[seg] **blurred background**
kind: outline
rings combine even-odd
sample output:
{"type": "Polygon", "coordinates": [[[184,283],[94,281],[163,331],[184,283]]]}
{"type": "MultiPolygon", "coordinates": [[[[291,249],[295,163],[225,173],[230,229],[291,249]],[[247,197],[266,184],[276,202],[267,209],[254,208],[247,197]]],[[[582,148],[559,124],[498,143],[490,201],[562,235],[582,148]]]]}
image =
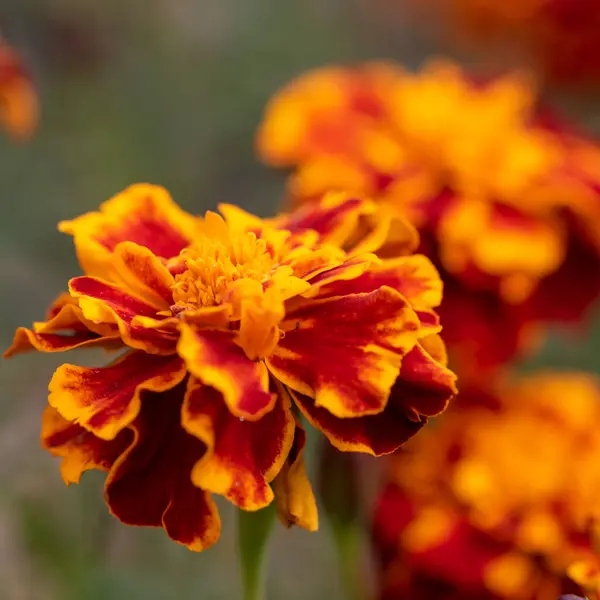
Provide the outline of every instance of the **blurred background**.
{"type": "MultiPolygon", "coordinates": [[[[15,327],[41,318],[47,306],[78,270],[70,239],[56,232],[56,223],[92,209],[131,183],[144,181],[164,185],[183,207],[196,214],[215,207],[218,202],[231,202],[264,216],[273,213],[281,202],[284,174],[260,165],[253,152],[253,137],[266,101],[282,85],[305,70],[322,65],[386,57],[414,68],[433,54],[457,55],[456,47],[446,48],[435,26],[411,17],[398,0],[305,0],[296,3],[277,0],[1,0],[0,31],[27,62],[41,99],[41,125],[31,141],[20,145],[0,136],[0,273],[2,281],[0,339],[3,348],[9,345],[15,327]]],[[[49,378],[62,357],[30,355],[0,366],[0,600],[211,599],[240,597],[232,509],[221,505],[225,532],[219,544],[200,556],[170,542],[163,532],[126,528],[108,516],[101,499],[102,474],[87,473],[78,491],[66,489],[60,478],[57,462],[39,448],[39,426],[49,378]]],[[[343,597],[326,523],[317,534],[276,529],[269,571],[269,597],[290,600],[311,598],[338,599],[343,597]]],[[[536,365],[572,366],[599,371],[600,332],[597,326],[576,339],[554,335],[536,365]]],[[[597,120],[588,95],[557,93],[549,98],[590,128],[597,120]]],[[[459,58],[469,64],[482,57],[462,49],[459,58]]],[[[83,365],[96,359],[88,353],[70,359],[83,365]]]]}

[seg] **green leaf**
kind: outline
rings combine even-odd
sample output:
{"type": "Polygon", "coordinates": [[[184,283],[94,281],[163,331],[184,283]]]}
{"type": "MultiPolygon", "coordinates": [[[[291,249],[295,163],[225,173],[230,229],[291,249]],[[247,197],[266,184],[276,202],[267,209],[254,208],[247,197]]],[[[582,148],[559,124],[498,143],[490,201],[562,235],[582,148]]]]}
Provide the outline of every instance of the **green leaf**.
{"type": "Polygon", "coordinates": [[[238,510],[238,546],[243,587],[245,600],[265,600],[265,563],[264,559],[269,538],[275,518],[274,502],[269,507],[255,512],[238,510]]]}

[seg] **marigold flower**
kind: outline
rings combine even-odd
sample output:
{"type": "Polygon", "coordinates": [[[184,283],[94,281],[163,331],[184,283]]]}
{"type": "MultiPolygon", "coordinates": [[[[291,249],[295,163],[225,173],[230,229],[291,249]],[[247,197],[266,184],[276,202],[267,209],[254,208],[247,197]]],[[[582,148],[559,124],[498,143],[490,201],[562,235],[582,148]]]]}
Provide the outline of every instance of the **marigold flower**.
{"type": "MultiPolygon", "coordinates": [[[[498,50],[498,42],[510,45],[513,57],[516,49],[521,55],[521,59],[541,70],[548,76],[559,81],[576,83],[597,81],[600,71],[600,9],[596,0],[554,0],[550,1],[532,0],[497,2],[493,0],[431,0],[425,4],[429,10],[424,14],[430,19],[439,14],[439,18],[454,25],[452,32],[461,42],[474,42],[480,49],[494,41],[493,47],[498,50]]],[[[411,0],[415,10],[423,9],[420,1],[411,0]]]]}
{"type": "MultiPolygon", "coordinates": [[[[210,494],[221,494],[243,510],[258,510],[276,500],[281,520],[313,530],[317,528],[316,506],[303,464],[304,432],[297,416],[301,413],[339,449],[380,455],[396,450],[432,416],[442,411],[455,391],[453,374],[432,356],[440,354],[433,340],[440,329],[427,288],[406,269],[416,257],[407,256],[405,261],[383,261],[368,253],[348,254],[327,241],[337,237],[347,218],[360,218],[369,204],[346,198],[311,216],[311,229],[289,216],[266,222],[229,205],[198,219],[178,208],[163,188],[136,184],[102,205],[99,211],[60,224],[61,231],[72,234],[84,276],[75,277],[50,309],[47,320],[18,330],[7,356],[30,350],[57,352],[83,347],[97,346],[124,351],[107,367],[86,368],[64,363],[53,375],[42,431],[43,446],[63,459],[61,469],[66,483],[77,482],[88,468],[108,471],[105,494],[111,513],[127,524],[164,527],[170,537],[196,551],[208,547],[219,538],[220,520],[210,494]]],[[[433,285],[440,288],[437,272],[430,270],[433,285]]]]}
{"type": "MultiPolygon", "coordinates": [[[[435,262],[448,289],[441,310],[448,340],[463,365],[493,366],[505,362],[530,344],[536,323],[578,321],[600,293],[600,237],[597,226],[600,207],[600,151],[594,144],[541,117],[533,88],[523,76],[512,75],[485,82],[474,81],[451,63],[432,63],[416,76],[386,67],[386,77],[374,81],[373,72],[379,73],[380,65],[367,65],[353,69],[333,69],[309,73],[287,87],[270,101],[258,135],[258,151],[266,162],[295,166],[289,185],[290,203],[295,206],[312,203],[329,190],[343,190],[374,199],[380,219],[387,221],[403,216],[416,225],[421,233],[421,251],[435,262]],[[365,115],[352,100],[357,88],[378,107],[365,115]],[[327,130],[330,137],[320,136],[321,124],[339,122],[347,127],[327,130]],[[286,119],[295,124],[293,136],[285,126],[286,119]],[[328,102],[333,87],[335,101],[328,102]],[[488,337],[500,341],[490,345],[488,337]]],[[[393,256],[396,252],[392,238],[378,249],[379,256],[393,256]]]]}
{"type": "Polygon", "coordinates": [[[38,103],[36,91],[22,61],[13,49],[0,39],[0,124],[13,138],[20,140],[29,138],[32,134],[37,125],[38,117],[38,103]]]}
{"type": "Polygon", "coordinates": [[[451,411],[446,413],[434,430],[425,431],[395,456],[389,470],[389,480],[376,509],[373,529],[382,567],[382,598],[469,598],[553,600],[561,594],[582,592],[583,577],[569,580],[566,573],[571,564],[594,559],[595,528],[590,525],[598,511],[597,487],[600,476],[598,461],[600,445],[596,431],[600,416],[600,386],[596,378],[582,373],[538,373],[511,381],[497,382],[487,388],[462,391],[451,411]]]}

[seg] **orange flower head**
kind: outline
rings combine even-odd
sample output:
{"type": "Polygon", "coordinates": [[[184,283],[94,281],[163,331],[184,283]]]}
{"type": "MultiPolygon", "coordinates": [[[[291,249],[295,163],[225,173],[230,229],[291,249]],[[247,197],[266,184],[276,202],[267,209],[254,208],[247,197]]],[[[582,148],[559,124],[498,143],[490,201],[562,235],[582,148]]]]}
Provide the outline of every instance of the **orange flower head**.
{"type": "Polygon", "coordinates": [[[597,488],[600,471],[596,462],[600,448],[595,431],[600,415],[600,385],[592,376],[576,373],[542,373],[464,393],[435,431],[426,432],[411,444],[409,451],[396,457],[390,471],[390,482],[382,497],[375,520],[375,534],[380,547],[384,570],[384,587],[423,586],[427,589],[444,584],[449,598],[479,593],[484,598],[550,600],[570,591],[577,591],[576,583],[590,590],[597,582],[597,571],[592,572],[589,561],[594,561],[595,530],[591,525],[598,512],[597,488]],[[400,578],[400,563],[408,566],[400,578]]]}
{"type": "MultiPolygon", "coordinates": [[[[600,72],[600,62],[598,58],[600,23],[600,11],[596,0],[533,0],[497,2],[493,0],[434,0],[428,4],[427,18],[442,18],[444,22],[452,24],[451,34],[461,42],[474,42],[479,50],[490,47],[490,38],[508,48],[510,43],[510,55],[534,67],[547,77],[563,83],[596,83],[600,72]]],[[[416,10],[422,9],[421,3],[412,1],[416,10]]],[[[495,42],[494,47],[498,54],[499,45],[495,42]]]]}
{"type": "Polygon", "coordinates": [[[36,128],[38,120],[38,104],[37,95],[30,77],[26,71],[21,60],[14,50],[0,40],[0,122],[6,131],[16,140],[28,139],[36,128]]]}
{"type": "MultiPolygon", "coordinates": [[[[70,280],[69,289],[51,307],[46,321],[35,323],[33,329],[19,328],[7,356],[30,350],[55,353],[94,345],[122,352],[107,367],[87,368],[65,363],[53,374],[42,430],[43,446],[62,459],[61,473],[67,483],[77,482],[88,468],[108,471],[104,493],[111,513],[127,524],[163,527],[170,537],[194,550],[202,550],[219,539],[220,519],[210,494],[221,494],[242,510],[258,510],[275,501],[285,525],[298,524],[312,531],[318,527],[316,506],[303,463],[305,435],[297,415],[302,414],[339,449],[380,455],[393,452],[435,415],[443,411],[455,391],[455,377],[446,367],[436,311],[441,288],[437,271],[418,255],[386,262],[366,252],[347,253],[334,244],[351,223],[373,210],[369,202],[347,197],[329,199],[311,211],[264,221],[230,205],[199,219],[180,210],[162,187],[136,184],[102,205],[100,210],[60,224],[60,229],[72,235],[84,275],[70,280]]],[[[375,247],[379,234],[367,237],[375,247]]]]}
{"type": "MultiPolygon", "coordinates": [[[[524,75],[509,75],[486,81],[476,81],[450,62],[431,62],[415,75],[398,70],[395,76],[373,82],[368,66],[308,73],[270,101],[259,135],[260,156],[272,164],[288,164],[294,167],[289,183],[291,205],[312,204],[333,189],[371,198],[378,209],[376,219],[412,222],[421,232],[421,251],[428,255],[441,271],[449,289],[457,294],[456,305],[475,304],[477,317],[471,325],[459,313],[446,316],[450,339],[455,337],[465,364],[474,363],[474,355],[488,355],[484,362],[492,367],[528,347],[534,325],[545,320],[578,321],[600,292],[600,235],[596,232],[600,207],[600,151],[595,144],[570,132],[563,125],[542,120],[534,88],[524,75]],[[313,110],[314,95],[325,95],[330,88],[322,83],[327,77],[336,94],[336,102],[319,101],[328,106],[327,121],[345,124],[329,134],[340,143],[313,144],[320,122],[313,110]],[[361,87],[380,99],[380,110],[369,113],[368,119],[352,108],[351,96],[340,80],[361,81],[361,87]],[[503,323],[502,329],[489,336],[507,338],[500,351],[492,353],[485,335],[490,322],[503,323]],[[279,110],[291,120],[303,122],[295,135],[288,138],[283,117],[273,118],[279,110]],[[565,281],[576,272],[585,285],[574,287],[565,281]],[[285,156],[276,150],[289,142],[285,156]]],[[[387,228],[389,238],[377,250],[379,256],[392,256],[398,252],[394,238],[398,223],[387,228]]],[[[364,220],[357,227],[361,239],[364,220]]]]}

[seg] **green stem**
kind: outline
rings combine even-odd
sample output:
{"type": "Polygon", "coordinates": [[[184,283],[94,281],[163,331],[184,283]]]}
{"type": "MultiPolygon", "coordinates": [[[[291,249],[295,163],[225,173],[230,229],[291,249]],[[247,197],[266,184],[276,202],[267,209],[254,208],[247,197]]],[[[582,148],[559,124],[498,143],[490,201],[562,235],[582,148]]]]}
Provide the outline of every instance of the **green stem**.
{"type": "Polygon", "coordinates": [[[265,564],[265,558],[268,541],[276,513],[273,505],[255,512],[238,511],[238,545],[244,600],[266,600],[265,585],[266,581],[265,564]]]}
{"type": "Polygon", "coordinates": [[[333,537],[336,546],[342,584],[347,600],[360,600],[365,597],[362,582],[359,577],[361,572],[359,563],[360,547],[360,532],[358,528],[346,525],[341,527],[332,523],[333,537]]]}

